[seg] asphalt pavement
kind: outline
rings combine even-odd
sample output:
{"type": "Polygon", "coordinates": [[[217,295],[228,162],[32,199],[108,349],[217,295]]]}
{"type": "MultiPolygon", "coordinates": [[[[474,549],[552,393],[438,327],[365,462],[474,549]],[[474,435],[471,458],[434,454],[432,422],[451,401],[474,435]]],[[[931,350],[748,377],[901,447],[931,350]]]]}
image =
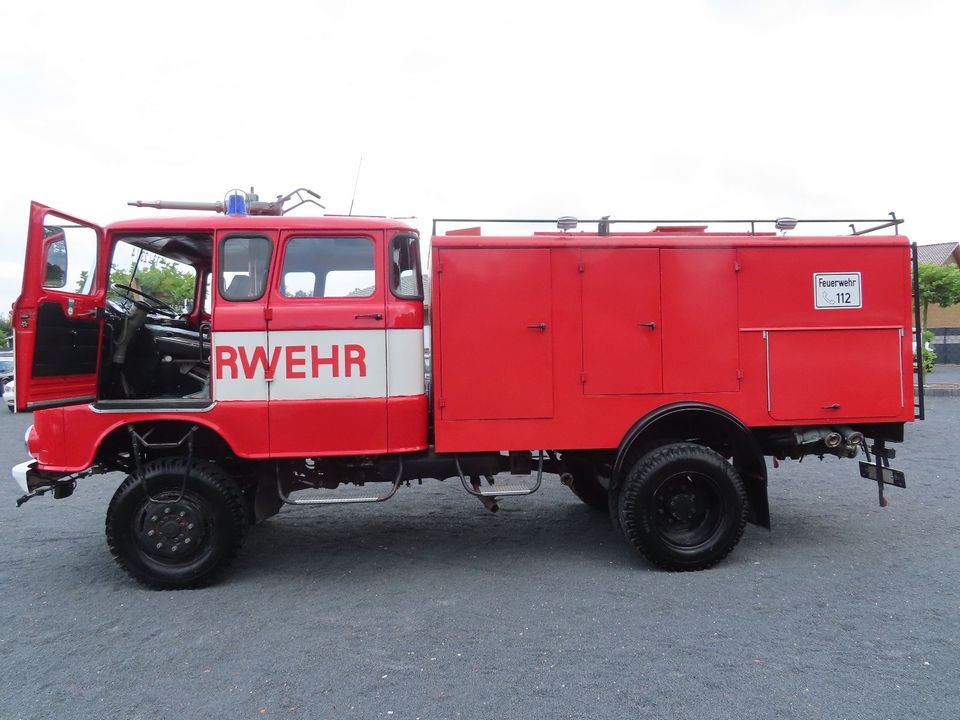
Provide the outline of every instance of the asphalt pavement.
{"type": "MultiPolygon", "coordinates": [[[[390,503],[365,507],[288,509],[251,532],[235,568],[221,584],[200,591],[154,592],[139,588],[109,557],[103,533],[105,507],[121,476],[86,479],[70,499],[37,498],[17,510],[18,489],[8,478],[0,482],[0,530],[5,556],[0,565],[0,718],[386,718],[883,718],[957,718],[960,714],[960,501],[955,454],[960,426],[960,398],[928,398],[928,421],[912,426],[894,464],[907,473],[908,489],[889,489],[890,507],[878,508],[875,485],[859,478],[856,461],[790,462],[771,472],[772,532],[750,526],[732,556],[711,571],[676,575],[652,569],[616,537],[605,516],[592,512],[550,475],[537,496],[505,500],[495,516],[451,482],[404,487],[390,503]]],[[[0,467],[24,460],[22,436],[30,415],[0,415],[0,467]]]]}

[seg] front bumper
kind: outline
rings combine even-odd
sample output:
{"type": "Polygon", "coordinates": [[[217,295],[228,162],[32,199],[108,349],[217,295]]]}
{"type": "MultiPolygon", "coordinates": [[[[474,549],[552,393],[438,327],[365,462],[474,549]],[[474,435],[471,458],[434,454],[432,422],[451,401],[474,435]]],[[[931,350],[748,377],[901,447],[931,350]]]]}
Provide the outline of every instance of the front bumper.
{"type": "Polygon", "coordinates": [[[82,474],[42,471],[38,470],[36,460],[31,460],[16,465],[11,470],[13,478],[23,492],[29,494],[44,488],[50,488],[67,478],[75,479],[82,474]]]}
{"type": "Polygon", "coordinates": [[[29,486],[30,482],[28,478],[31,472],[35,473],[36,461],[28,461],[18,464],[12,468],[12,474],[13,478],[22,491],[26,494],[30,492],[29,486]]]}
{"type": "Polygon", "coordinates": [[[40,472],[37,468],[38,464],[36,460],[31,460],[16,465],[12,469],[12,475],[15,481],[24,493],[31,493],[38,489],[51,486],[64,477],[70,475],[70,473],[58,473],[40,472]]]}

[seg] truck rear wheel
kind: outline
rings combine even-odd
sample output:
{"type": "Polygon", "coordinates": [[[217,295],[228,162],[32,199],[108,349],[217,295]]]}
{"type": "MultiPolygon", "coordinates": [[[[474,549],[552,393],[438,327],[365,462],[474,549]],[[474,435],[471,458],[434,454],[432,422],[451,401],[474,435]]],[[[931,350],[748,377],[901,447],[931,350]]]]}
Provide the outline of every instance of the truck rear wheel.
{"type": "Polygon", "coordinates": [[[211,463],[193,459],[188,470],[186,458],[162,458],[143,464],[141,478],[129,476],[115,492],[108,509],[106,521],[107,542],[115,559],[136,580],[153,589],[176,589],[202,587],[217,579],[236,555],[244,540],[247,524],[245,504],[241,492],[225,473],[211,463]]]}
{"type": "Polygon", "coordinates": [[[601,483],[599,466],[595,463],[583,461],[570,462],[569,473],[571,478],[569,486],[573,493],[584,503],[594,509],[606,512],[608,508],[608,493],[606,487],[601,483]]]}
{"type": "Polygon", "coordinates": [[[629,542],[651,562],[665,569],[679,571],[704,569],[713,566],[729,554],[739,541],[747,520],[747,496],[743,482],[736,469],[719,454],[707,447],[688,443],[677,443],[660,447],[646,454],[635,463],[621,484],[618,508],[620,523],[629,542]]]}

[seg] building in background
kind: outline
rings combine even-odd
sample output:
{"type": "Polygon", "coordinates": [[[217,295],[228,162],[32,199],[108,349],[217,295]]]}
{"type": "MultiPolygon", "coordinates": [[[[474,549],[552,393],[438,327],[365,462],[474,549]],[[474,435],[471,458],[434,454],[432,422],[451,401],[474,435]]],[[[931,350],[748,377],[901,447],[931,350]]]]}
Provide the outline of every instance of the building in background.
{"type": "MultiPolygon", "coordinates": [[[[960,303],[946,308],[931,304],[928,313],[928,328],[935,334],[931,344],[936,353],[939,363],[960,364],[960,303]]],[[[951,263],[960,267],[960,242],[946,242],[935,244],[918,246],[918,259],[921,264],[947,265],[951,263]]]]}

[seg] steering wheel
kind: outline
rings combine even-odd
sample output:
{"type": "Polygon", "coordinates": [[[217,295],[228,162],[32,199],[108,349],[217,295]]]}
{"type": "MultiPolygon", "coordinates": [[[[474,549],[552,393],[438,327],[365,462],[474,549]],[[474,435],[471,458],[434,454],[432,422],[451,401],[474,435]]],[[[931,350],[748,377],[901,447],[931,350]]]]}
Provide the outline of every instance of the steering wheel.
{"type": "Polygon", "coordinates": [[[153,312],[173,318],[179,317],[178,311],[173,307],[167,303],[141,290],[130,286],[117,283],[112,283],[112,289],[120,291],[128,291],[125,293],[117,293],[122,297],[146,312],[153,312]],[[152,305],[132,297],[128,293],[136,293],[145,299],[151,301],[152,305]]]}

